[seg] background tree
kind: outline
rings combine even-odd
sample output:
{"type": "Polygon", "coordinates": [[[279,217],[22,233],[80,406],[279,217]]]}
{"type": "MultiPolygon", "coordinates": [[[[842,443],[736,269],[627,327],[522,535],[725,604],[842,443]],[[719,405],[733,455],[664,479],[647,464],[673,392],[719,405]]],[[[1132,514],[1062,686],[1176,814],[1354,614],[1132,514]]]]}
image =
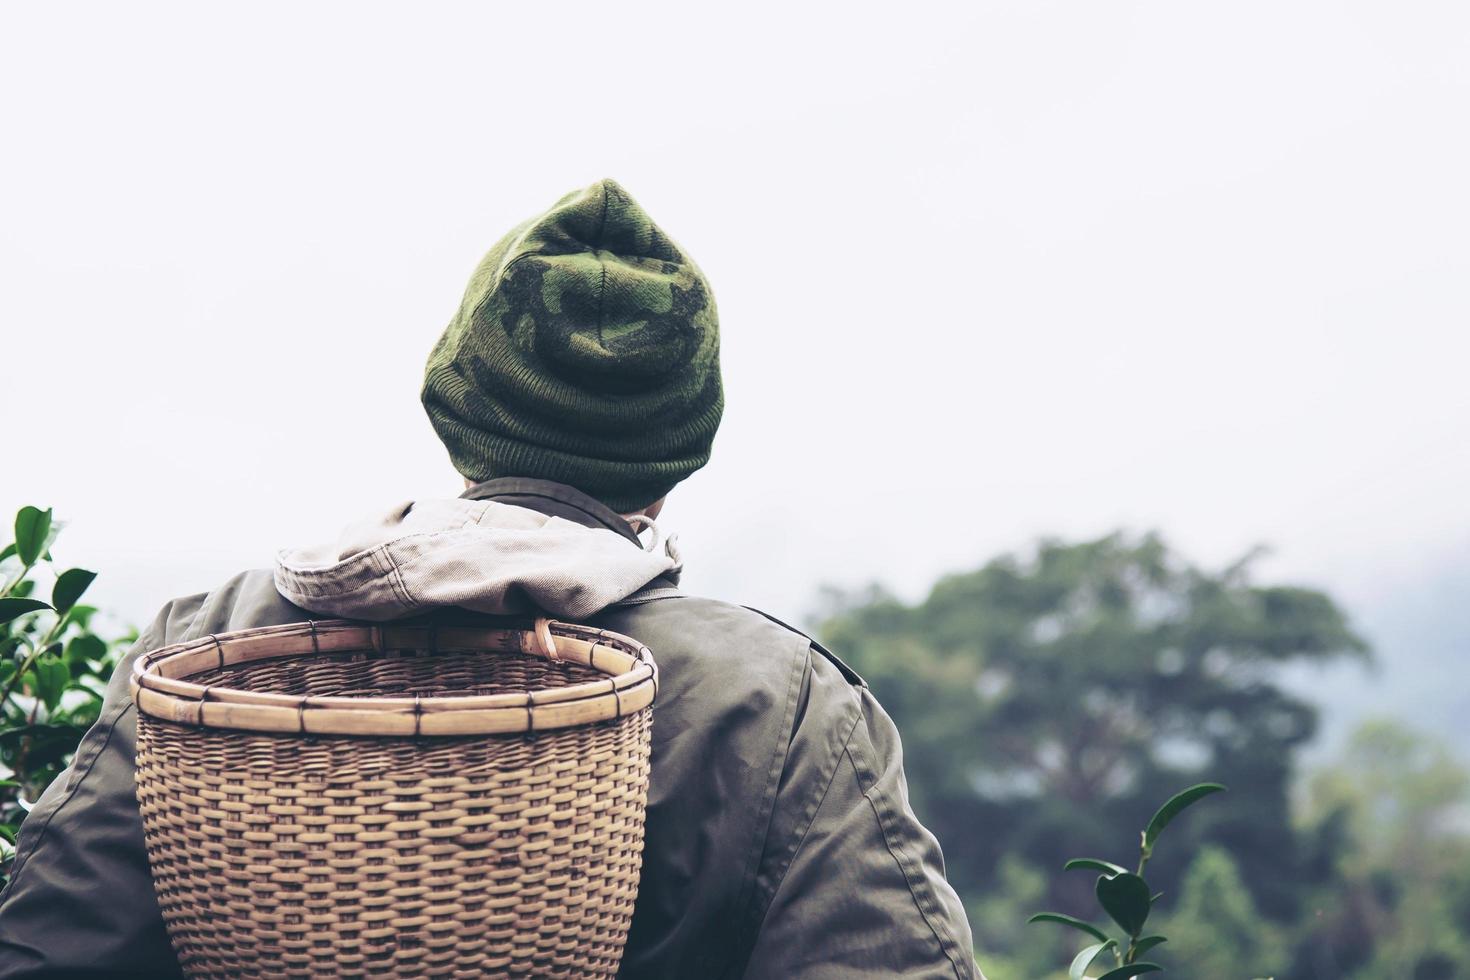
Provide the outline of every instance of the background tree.
{"type": "Polygon", "coordinates": [[[1311,978],[1446,980],[1470,976],[1470,774],[1441,746],[1390,720],[1366,723],[1354,733],[1341,759],[1309,780],[1303,823],[1329,870],[1309,900],[1294,973],[1311,978]]]}
{"type": "MultiPolygon", "coordinates": [[[[1147,820],[1154,806],[1180,786],[1208,779],[1228,784],[1233,791],[1189,822],[1182,840],[1152,870],[1164,888],[1176,888],[1182,868],[1205,843],[1218,844],[1237,862],[1252,904],[1271,920],[1289,921],[1297,911],[1296,875],[1305,868],[1288,805],[1295,754],[1315,731],[1317,711],[1276,684],[1275,673],[1285,663],[1368,656],[1368,649],[1331,598],[1314,590],[1252,583],[1253,553],[1217,573],[1201,569],[1172,554],[1159,537],[1117,534],[1080,544],[1043,540],[1030,556],[1000,556],[975,572],[946,577],[915,607],[875,591],[837,607],[818,632],[866,678],[901,728],[915,807],[944,843],[950,875],[977,921],[994,895],[1003,855],[1043,869],[1079,853],[1104,857],[1147,820]]],[[[1091,878],[1078,874],[1050,879],[1045,905],[1080,915],[1090,903],[1091,878]]],[[[1011,938],[1012,947],[1033,940],[1023,932],[1011,938]]]]}
{"type": "Polygon", "coordinates": [[[1168,936],[1167,954],[1172,962],[1183,964],[1181,973],[1193,977],[1243,978],[1278,974],[1287,962],[1287,949],[1282,928],[1262,918],[1254,906],[1235,859],[1225,850],[1210,844],[1192,858],[1182,878],[1177,910],[1165,916],[1158,929],[1168,936]]]}

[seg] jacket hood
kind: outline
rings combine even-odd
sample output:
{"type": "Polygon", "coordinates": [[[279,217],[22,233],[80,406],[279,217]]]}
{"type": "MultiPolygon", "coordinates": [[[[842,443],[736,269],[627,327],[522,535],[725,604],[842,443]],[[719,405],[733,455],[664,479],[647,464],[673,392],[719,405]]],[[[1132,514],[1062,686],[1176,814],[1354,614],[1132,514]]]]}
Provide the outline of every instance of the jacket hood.
{"type": "Polygon", "coordinates": [[[274,572],[275,587],[284,598],[311,613],[381,622],[452,606],[488,614],[546,614],[570,620],[586,619],[614,604],[651,598],[653,591],[666,592],[682,567],[672,539],[665,541],[650,520],[651,541],[644,547],[608,528],[586,526],[524,507],[488,500],[438,499],[403,503],[381,515],[350,524],[333,543],[280,551],[274,572]]]}

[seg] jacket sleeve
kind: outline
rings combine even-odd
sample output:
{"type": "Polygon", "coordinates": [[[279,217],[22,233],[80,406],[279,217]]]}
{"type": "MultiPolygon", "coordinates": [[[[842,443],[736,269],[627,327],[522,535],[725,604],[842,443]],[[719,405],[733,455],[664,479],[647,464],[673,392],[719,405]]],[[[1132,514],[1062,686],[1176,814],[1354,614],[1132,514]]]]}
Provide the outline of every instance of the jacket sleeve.
{"type": "Polygon", "coordinates": [[[51,784],[22,825],[11,880],[0,902],[0,978],[177,977],[181,974],[158,907],[148,865],[134,787],[136,711],[127,692],[126,677],[133,657],[164,642],[170,622],[185,612],[185,602],[168,607],[144,633],[112,678],[99,720],[83,738],[71,766],[51,784]]]}
{"type": "Polygon", "coordinates": [[[971,934],[960,900],[945,878],[942,856],[936,839],[919,822],[909,806],[898,732],[867,687],[851,685],[826,658],[814,654],[802,722],[794,735],[760,878],[769,899],[744,974],[753,978],[934,978],[984,980],[975,964],[971,934]]]}

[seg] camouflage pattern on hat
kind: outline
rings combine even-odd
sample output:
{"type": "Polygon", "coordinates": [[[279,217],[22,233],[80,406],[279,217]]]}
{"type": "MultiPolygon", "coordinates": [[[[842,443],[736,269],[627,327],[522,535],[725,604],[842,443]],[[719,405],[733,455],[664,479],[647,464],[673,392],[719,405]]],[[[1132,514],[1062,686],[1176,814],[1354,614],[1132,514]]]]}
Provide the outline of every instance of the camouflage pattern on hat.
{"type": "Polygon", "coordinates": [[[707,462],[723,408],[717,313],[712,292],[697,266],[616,182],[607,179],[564,197],[545,213],[513,229],[486,256],[475,271],[458,313],[430,354],[422,394],[425,409],[459,472],[475,481],[504,476],[537,477],[570,484],[625,512],[647,505],[707,462]]]}

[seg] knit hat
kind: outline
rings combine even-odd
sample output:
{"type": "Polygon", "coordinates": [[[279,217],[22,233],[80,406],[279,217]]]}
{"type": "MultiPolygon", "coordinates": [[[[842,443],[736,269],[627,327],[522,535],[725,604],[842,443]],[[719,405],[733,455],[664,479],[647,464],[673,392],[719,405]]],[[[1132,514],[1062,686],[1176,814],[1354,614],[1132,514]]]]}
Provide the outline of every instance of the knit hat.
{"type": "Polygon", "coordinates": [[[459,473],[474,481],[517,475],[568,483],[624,513],[647,506],[707,462],[723,408],[717,313],[711,289],[696,265],[615,181],[604,180],[563,197],[549,211],[516,227],[496,244],[476,268],[457,314],[430,354],[421,395],[425,409],[459,473]]]}

